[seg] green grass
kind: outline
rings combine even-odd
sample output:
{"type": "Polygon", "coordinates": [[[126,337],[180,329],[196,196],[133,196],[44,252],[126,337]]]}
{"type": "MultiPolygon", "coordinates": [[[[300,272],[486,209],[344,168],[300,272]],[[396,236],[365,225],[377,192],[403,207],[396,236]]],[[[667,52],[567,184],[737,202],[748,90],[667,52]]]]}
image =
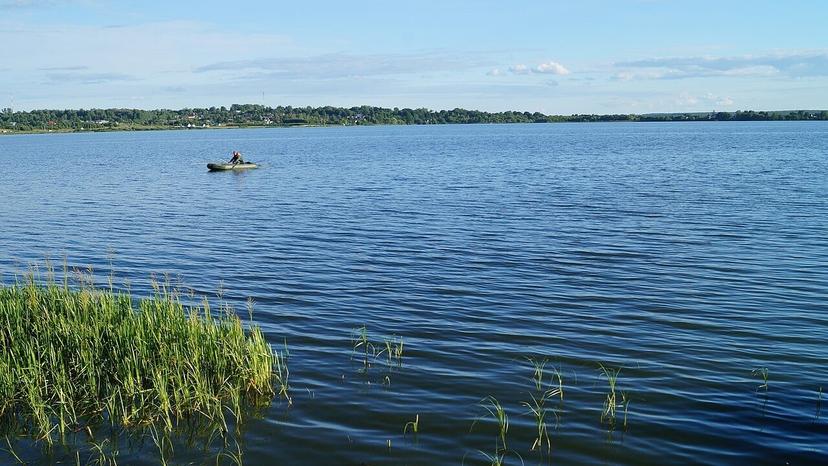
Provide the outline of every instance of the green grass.
{"type": "Polygon", "coordinates": [[[548,358],[539,359],[531,356],[526,358],[528,362],[529,362],[533,369],[533,380],[536,387],[536,391],[541,392],[543,389],[543,383],[545,367],[548,362],[548,358]]]}
{"type": "Polygon", "coordinates": [[[627,429],[627,422],[628,408],[630,401],[629,395],[625,392],[617,390],[617,378],[622,368],[612,368],[599,364],[601,375],[605,377],[608,384],[608,388],[601,416],[601,424],[606,423],[611,429],[615,429],[617,418],[618,408],[622,408],[624,416],[623,423],[624,428],[627,429]]]}
{"type": "Polygon", "coordinates": [[[404,350],[404,341],[402,337],[392,336],[394,337],[386,337],[383,342],[383,348],[377,353],[377,357],[386,354],[387,366],[390,368],[395,366],[397,367],[401,367],[404,350]]]}
{"type": "Polygon", "coordinates": [[[416,436],[419,432],[419,414],[417,414],[414,421],[409,421],[409,422],[405,424],[403,433],[404,437],[408,432],[409,430],[416,436]]]}
{"type": "MultiPolygon", "coordinates": [[[[507,450],[507,436],[509,429],[509,420],[508,415],[505,409],[496,398],[492,396],[488,396],[479,402],[479,406],[484,409],[497,425],[498,431],[495,444],[496,456],[499,452],[507,450]]],[[[482,419],[478,418],[472,425],[472,429],[476,423],[482,419]]]]}
{"type": "MultiPolygon", "coordinates": [[[[497,427],[497,434],[495,438],[495,447],[493,453],[489,454],[481,450],[477,450],[486,460],[492,466],[501,466],[505,464],[506,457],[510,454],[515,454],[523,464],[523,459],[515,452],[507,448],[507,437],[510,425],[508,415],[505,409],[497,399],[493,396],[488,396],[479,402],[478,406],[484,409],[488,415],[480,416],[472,423],[471,430],[485,417],[492,419],[497,427]]],[[[465,464],[465,454],[463,460],[460,464],[465,464]]]]}
{"type": "MultiPolygon", "coordinates": [[[[395,368],[401,368],[405,345],[403,338],[399,336],[385,337],[382,342],[372,342],[366,326],[362,325],[361,327],[355,328],[351,331],[351,338],[352,350],[351,359],[359,360],[362,366],[358,372],[367,374],[372,365],[372,363],[381,358],[385,359],[389,372],[395,368]]],[[[386,375],[384,384],[390,385],[390,377],[386,375]]]]}
{"type": "Polygon", "coordinates": [[[544,446],[548,455],[551,451],[551,441],[548,430],[546,419],[548,411],[545,405],[546,397],[542,395],[539,399],[532,394],[530,394],[531,402],[520,402],[527,407],[535,422],[536,429],[535,438],[529,451],[534,451],[538,449],[544,450],[544,446]]]}
{"type": "Polygon", "coordinates": [[[108,425],[115,428],[144,428],[148,426],[161,432],[171,432],[182,420],[197,418],[226,432],[229,420],[240,424],[245,411],[267,407],[275,395],[274,380],[280,395],[288,398],[285,357],[274,353],[258,327],[251,325],[246,329],[230,307],[224,306],[218,316],[212,314],[208,300],[197,306],[184,306],[166,285],[156,285],[153,297],[137,300],[127,293],[95,288],[87,281],[77,288],[68,287],[68,279],[57,285],[50,269],[48,281],[41,284],[32,276],[12,286],[0,286],[0,434],[22,433],[49,444],[90,426],[108,425]]]}
{"type": "Polygon", "coordinates": [[[509,428],[509,423],[508,416],[505,409],[501,405],[494,397],[491,396],[484,400],[481,404],[496,421],[498,426],[498,436],[500,440],[501,449],[506,451],[507,447],[506,440],[509,428]]]}
{"type": "Polygon", "coordinates": [[[548,358],[526,357],[533,370],[532,378],[535,388],[535,394],[530,393],[531,401],[522,401],[521,404],[527,408],[535,421],[535,437],[530,451],[539,450],[543,453],[550,454],[552,449],[547,420],[547,415],[551,412],[556,418],[556,427],[558,423],[558,415],[556,411],[545,406],[548,399],[557,398],[563,403],[564,393],[561,371],[557,367],[552,367],[548,385],[544,382],[546,366],[549,362],[548,358]]]}
{"type": "Polygon", "coordinates": [[[353,330],[351,335],[352,345],[352,358],[360,358],[363,367],[360,372],[367,373],[371,364],[371,359],[375,358],[377,354],[374,344],[370,340],[368,334],[367,327],[364,325],[353,330]]]}
{"type": "Polygon", "coordinates": [[[562,402],[564,398],[564,391],[561,371],[556,367],[552,367],[548,388],[544,387],[544,378],[546,369],[549,359],[547,358],[540,359],[530,356],[525,359],[532,365],[533,373],[532,379],[534,383],[536,391],[544,400],[553,397],[559,397],[562,402]]]}
{"type": "Polygon", "coordinates": [[[762,379],[763,383],[757,387],[757,391],[763,390],[766,394],[768,390],[769,372],[767,367],[760,367],[752,370],[752,376],[757,377],[762,379]]]}

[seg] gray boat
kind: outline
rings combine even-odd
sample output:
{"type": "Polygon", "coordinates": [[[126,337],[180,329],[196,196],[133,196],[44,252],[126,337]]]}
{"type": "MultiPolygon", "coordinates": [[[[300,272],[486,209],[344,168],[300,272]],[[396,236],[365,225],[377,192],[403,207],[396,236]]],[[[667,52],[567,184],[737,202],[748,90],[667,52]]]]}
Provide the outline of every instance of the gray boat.
{"type": "Polygon", "coordinates": [[[209,171],[225,171],[234,170],[253,169],[258,168],[257,164],[250,162],[244,162],[235,164],[229,163],[208,163],[207,167],[209,171]]]}

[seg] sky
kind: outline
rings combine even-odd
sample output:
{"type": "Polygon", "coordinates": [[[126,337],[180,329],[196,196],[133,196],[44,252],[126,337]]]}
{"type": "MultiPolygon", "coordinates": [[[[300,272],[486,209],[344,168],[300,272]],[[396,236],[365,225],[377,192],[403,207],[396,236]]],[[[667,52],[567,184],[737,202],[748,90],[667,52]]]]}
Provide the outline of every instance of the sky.
{"type": "Polygon", "coordinates": [[[305,106],[375,106],[410,108],[538,111],[549,114],[828,109],[828,1],[649,0],[509,1],[418,0],[413,2],[379,1],[214,1],[0,0],[0,106],[17,110],[79,108],[172,108],[228,106],[234,103],[305,106]]]}

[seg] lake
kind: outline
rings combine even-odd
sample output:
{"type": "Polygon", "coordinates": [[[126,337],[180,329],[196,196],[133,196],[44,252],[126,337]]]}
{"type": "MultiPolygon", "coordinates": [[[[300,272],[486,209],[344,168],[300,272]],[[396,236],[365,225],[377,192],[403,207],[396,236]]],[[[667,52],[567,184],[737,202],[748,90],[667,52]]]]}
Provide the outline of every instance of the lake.
{"type": "MultiPolygon", "coordinates": [[[[151,275],[166,276],[199,294],[228,301],[244,315],[249,298],[254,302],[253,318],[277,350],[288,348],[292,405],[277,399],[265,414],[245,424],[238,445],[245,464],[360,465],[490,464],[499,441],[494,421],[480,400],[494,396],[510,416],[505,464],[817,464],[828,459],[828,329],[828,122],[703,122],[303,128],[0,136],[0,279],[7,284],[45,258],[74,267],[92,267],[97,280],[149,295],[151,275]],[[542,389],[552,382],[565,393],[545,401],[550,449],[531,449],[538,427],[526,404],[538,393],[529,359],[547,360],[542,389]],[[380,354],[366,371],[354,350],[353,331],[364,325],[378,352],[386,338],[402,337],[405,349],[399,366],[380,354]],[[256,171],[209,173],[205,163],[229,158],[233,149],[261,165],[256,171]],[[616,424],[601,416],[610,387],[600,365],[618,372],[616,424]],[[405,425],[420,416],[417,435],[405,425]]],[[[22,459],[38,463],[75,462],[75,451],[43,448],[21,440],[15,448],[22,459]]],[[[157,464],[154,445],[121,446],[119,464],[157,464]]],[[[216,451],[178,446],[172,463],[216,463],[216,451]]]]}

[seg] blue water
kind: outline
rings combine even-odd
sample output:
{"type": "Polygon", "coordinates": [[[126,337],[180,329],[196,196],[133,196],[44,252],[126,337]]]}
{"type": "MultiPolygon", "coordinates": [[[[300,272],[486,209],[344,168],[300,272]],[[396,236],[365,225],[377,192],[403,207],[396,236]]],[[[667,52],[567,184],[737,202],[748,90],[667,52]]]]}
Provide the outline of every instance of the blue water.
{"type": "MultiPolygon", "coordinates": [[[[697,122],[259,129],[4,136],[0,138],[0,272],[6,284],[46,257],[74,268],[91,266],[102,285],[111,273],[116,283],[140,294],[150,292],[150,274],[166,274],[198,294],[222,297],[241,310],[254,299],[254,319],[277,349],[288,344],[292,405],[276,400],[262,418],[246,423],[240,442],[245,464],[378,465],[489,464],[482,452],[494,454],[496,433],[479,400],[495,396],[511,416],[506,464],[818,464],[828,459],[828,394],[828,346],[828,125],[824,122],[697,122]],[[563,374],[564,402],[547,401],[552,458],[530,451],[536,428],[524,404],[535,391],[528,357],[545,358],[563,374]],[[402,367],[389,369],[380,357],[365,374],[352,353],[351,331],[364,324],[375,343],[396,334],[406,341],[402,367]],[[608,381],[600,376],[599,364],[621,368],[617,388],[630,398],[625,429],[621,409],[615,430],[600,422],[608,381]],[[263,166],[256,171],[208,173],[205,163],[228,158],[233,149],[263,166]],[[420,417],[419,435],[403,435],[405,423],[420,417]],[[768,368],[769,389],[758,388],[763,382],[753,369],[768,368]]],[[[46,453],[36,445],[21,443],[18,454],[33,462],[76,461],[74,452],[46,453]]],[[[158,463],[151,445],[119,451],[121,464],[158,463]]],[[[173,462],[215,462],[216,451],[177,447],[173,462]]]]}

